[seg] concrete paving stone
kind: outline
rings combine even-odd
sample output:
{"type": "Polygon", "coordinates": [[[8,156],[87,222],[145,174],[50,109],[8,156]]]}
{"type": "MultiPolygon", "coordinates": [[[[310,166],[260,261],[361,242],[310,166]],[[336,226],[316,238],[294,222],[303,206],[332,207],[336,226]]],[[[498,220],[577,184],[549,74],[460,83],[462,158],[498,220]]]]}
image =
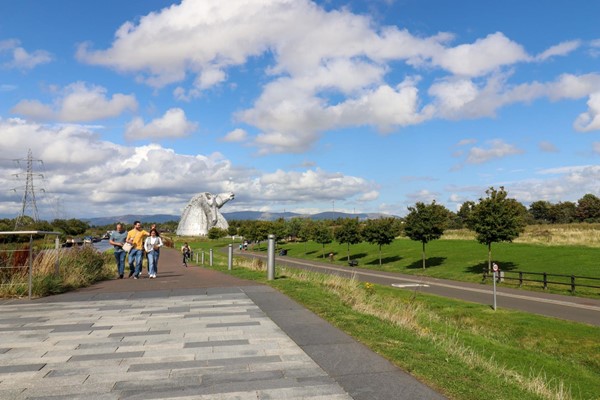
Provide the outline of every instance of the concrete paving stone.
{"type": "Polygon", "coordinates": [[[324,385],[322,386],[305,387],[305,386],[298,387],[278,388],[258,390],[258,399],[265,400],[275,400],[295,398],[303,399],[324,398],[328,399],[334,396],[343,396],[340,398],[347,400],[352,400],[352,397],[345,392],[337,385],[324,385]]]}
{"type": "Polygon", "coordinates": [[[143,351],[134,352],[129,351],[129,352],[104,353],[95,354],[77,355],[73,355],[68,362],[75,361],[95,361],[100,360],[119,359],[141,357],[145,354],[143,351]]]}
{"type": "Polygon", "coordinates": [[[41,317],[38,316],[34,317],[18,317],[4,318],[0,318],[0,325],[20,325],[32,323],[44,323],[48,321],[49,320],[45,317],[41,317]]]}
{"type": "Polygon", "coordinates": [[[203,378],[200,376],[184,376],[177,378],[154,379],[148,380],[133,380],[129,379],[126,381],[117,381],[112,390],[123,391],[143,391],[147,392],[162,391],[191,387],[197,387],[202,385],[203,378]]]}
{"type": "Polygon", "coordinates": [[[52,377],[47,375],[43,378],[41,384],[45,386],[49,385],[50,386],[61,386],[82,385],[88,378],[90,374],[84,374],[80,373],[75,375],[61,376],[52,377]]]}
{"type": "Polygon", "coordinates": [[[142,331],[120,332],[109,333],[108,337],[137,337],[141,336],[158,335],[166,335],[170,334],[170,330],[159,330],[153,331],[149,330],[151,331],[142,331]]]}
{"type": "Polygon", "coordinates": [[[230,373],[223,373],[211,374],[209,373],[202,375],[202,385],[209,386],[220,385],[233,382],[248,382],[260,380],[277,380],[286,379],[282,371],[274,370],[269,371],[254,371],[230,373]]]}
{"type": "Polygon", "coordinates": [[[7,400],[18,400],[20,397],[24,389],[0,389],[0,399],[7,400]]]}
{"type": "MultiPolygon", "coordinates": [[[[82,395],[75,394],[63,395],[45,396],[27,397],[27,400],[118,400],[118,394],[114,393],[87,393],[82,395]]],[[[21,400],[20,398],[16,400],[21,400]]]]}
{"type": "Polygon", "coordinates": [[[396,367],[388,361],[376,355],[363,345],[356,343],[341,343],[343,344],[312,345],[303,347],[310,352],[311,358],[327,371],[333,376],[337,376],[351,374],[382,372],[396,370],[396,367]],[[355,360],[361,360],[358,365],[355,360]]]}
{"type": "Polygon", "coordinates": [[[230,340],[205,341],[197,342],[188,342],[184,343],[184,348],[212,347],[221,346],[235,346],[246,345],[250,344],[249,339],[234,339],[230,340]]]}
{"type": "Polygon", "coordinates": [[[0,365],[0,374],[16,373],[25,372],[31,372],[40,371],[47,363],[37,363],[35,364],[20,364],[4,365],[0,365]]]}
{"type": "Polygon", "coordinates": [[[74,398],[72,397],[87,398],[96,395],[105,394],[110,392],[115,382],[106,382],[104,383],[100,383],[76,385],[53,386],[49,385],[41,385],[26,389],[23,393],[27,399],[32,398],[44,398],[47,396],[68,396],[64,398],[74,398]]]}

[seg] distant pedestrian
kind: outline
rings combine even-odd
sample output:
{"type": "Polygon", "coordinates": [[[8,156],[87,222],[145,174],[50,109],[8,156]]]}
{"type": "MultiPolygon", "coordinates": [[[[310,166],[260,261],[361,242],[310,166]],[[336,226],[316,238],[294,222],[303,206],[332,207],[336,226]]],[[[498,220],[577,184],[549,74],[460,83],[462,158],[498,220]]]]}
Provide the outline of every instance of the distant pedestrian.
{"type": "Polygon", "coordinates": [[[114,246],[114,254],[116,262],[117,267],[117,271],[120,279],[123,279],[124,273],[126,253],[123,249],[123,246],[126,241],[128,232],[127,233],[120,222],[116,226],[116,230],[112,231],[109,237],[109,243],[114,246]]]}
{"type": "Polygon", "coordinates": [[[134,221],[134,228],[128,232],[126,240],[133,246],[129,253],[129,262],[130,272],[129,277],[134,277],[134,279],[138,279],[142,271],[143,250],[143,244],[145,239],[149,234],[148,232],[142,229],[142,225],[140,221],[134,221]]]}
{"type": "Polygon", "coordinates": [[[148,261],[148,273],[150,278],[156,278],[157,274],[158,258],[159,260],[160,249],[163,245],[162,239],[160,237],[157,230],[154,227],[150,232],[150,236],[147,237],[144,243],[144,248],[147,255],[148,261]]]}
{"type": "Polygon", "coordinates": [[[191,249],[188,244],[189,243],[185,242],[181,249],[182,254],[183,258],[183,266],[187,268],[188,267],[187,262],[187,261],[191,256],[191,249]]]}

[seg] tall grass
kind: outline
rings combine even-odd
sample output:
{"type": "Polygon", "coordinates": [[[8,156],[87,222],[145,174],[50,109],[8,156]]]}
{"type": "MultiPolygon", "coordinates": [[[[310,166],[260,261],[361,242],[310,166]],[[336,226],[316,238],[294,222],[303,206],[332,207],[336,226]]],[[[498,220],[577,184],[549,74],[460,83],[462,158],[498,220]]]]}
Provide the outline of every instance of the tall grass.
{"type": "MultiPolygon", "coordinates": [[[[63,292],[87,286],[95,282],[106,279],[114,275],[111,266],[110,255],[100,253],[89,246],[55,250],[44,250],[36,254],[33,261],[32,278],[32,296],[40,297],[63,292]],[[59,274],[56,274],[57,262],[59,274]]],[[[15,266],[20,265],[20,268],[11,268],[3,270],[4,275],[0,289],[0,297],[23,297],[28,295],[28,269],[24,267],[27,263],[21,259],[21,264],[12,264],[15,266]]],[[[17,262],[13,258],[10,262],[17,262]]]]}

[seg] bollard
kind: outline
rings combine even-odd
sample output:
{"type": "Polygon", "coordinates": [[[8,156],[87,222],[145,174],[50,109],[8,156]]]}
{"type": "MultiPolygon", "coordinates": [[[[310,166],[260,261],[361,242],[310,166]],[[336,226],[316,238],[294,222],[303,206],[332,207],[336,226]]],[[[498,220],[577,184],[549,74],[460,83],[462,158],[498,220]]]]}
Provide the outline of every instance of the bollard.
{"type": "Polygon", "coordinates": [[[58,236],[56,236],[55,241],[56,258],[55,265],[55,274],[57,275],[59,274],[60,256],[60,240],[58,236]]]}
{"type": "Polygon", "coordinates": [[[267,272],[267,276],[268,280],[273,280],[274,278],[275,262],[275,235],[269,233],[268,238],[268,249],[267,272]]]}
{"type": "Polygon", "coordinates": [[[205,256],[204,249],[201,254],[201,264],[204,265],[205,261],[205,256]]]}
{"type": "Polygon", "coordinates": [[[213,265],[213,250],[211,247],[209,250],[209,266],[212,267],[213,265]]]}
{"type": "Polygon", "coordinates": [[[230,271],[232,270],[233,258],[233,246],[234,245],[230,244],[228,246],[228,270],[230,271]]]}

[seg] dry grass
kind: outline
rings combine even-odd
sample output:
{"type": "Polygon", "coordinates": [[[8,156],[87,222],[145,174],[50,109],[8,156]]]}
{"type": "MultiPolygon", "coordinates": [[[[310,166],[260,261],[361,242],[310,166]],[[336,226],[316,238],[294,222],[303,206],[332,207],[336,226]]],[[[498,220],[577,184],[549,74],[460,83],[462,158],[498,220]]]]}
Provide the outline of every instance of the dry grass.
{"type": "MultiPolygon", "coordinates": [[[[580,223],[582,224],[531,225],[526,227],[524,232],[520,236],[513,241],[516,243],[555,245],[570,245],[596,247],[600,247],[600,224],[596,224],[580,223]]],[[[468,240],[475,240],[475,233],[467,229],[460,229],[456,230],[448,230],[443,234],[443,239],[468,240]]]]}

